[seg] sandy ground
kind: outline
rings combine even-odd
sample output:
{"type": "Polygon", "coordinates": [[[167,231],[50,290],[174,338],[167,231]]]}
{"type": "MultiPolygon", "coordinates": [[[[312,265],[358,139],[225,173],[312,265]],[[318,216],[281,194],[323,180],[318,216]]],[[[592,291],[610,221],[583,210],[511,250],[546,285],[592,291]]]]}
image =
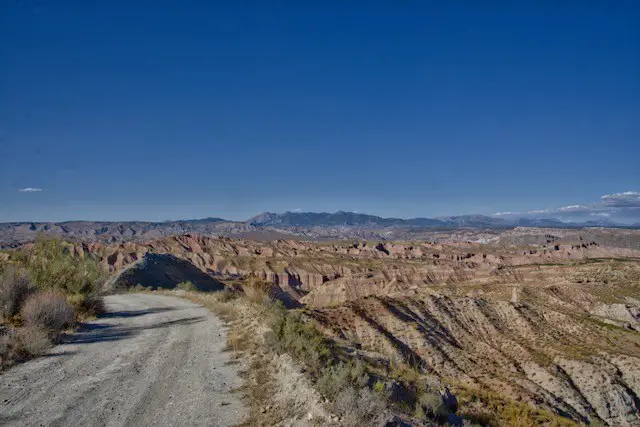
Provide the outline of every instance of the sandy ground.
{"type": "Polygon", "coordinates": [[[232,391],[242,384],[237,374],[238,366],[230,362],[230,353],[222,351],[226,344],[226,332],[221,321],[203,307],[179,298],[149,294],[125,294],[106,297],[108,313],[97,320],[86,324],[79,332],[66,337],[65,343],[54,347],[49,355],[12,368],[0,376],[0,425],[57,426],[189,426],[194,425],[229,426],[241,421],[246,412],[240,401],[240,395],[232,391]]]}

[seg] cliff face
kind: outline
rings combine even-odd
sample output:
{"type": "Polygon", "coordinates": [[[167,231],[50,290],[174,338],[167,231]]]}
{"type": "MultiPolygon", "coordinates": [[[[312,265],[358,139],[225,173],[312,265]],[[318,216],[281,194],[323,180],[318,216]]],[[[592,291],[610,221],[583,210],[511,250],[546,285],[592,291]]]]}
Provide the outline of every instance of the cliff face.
{"type": "Polygon", "coordinates": [[[577,235],[575,239],[549,234],[542,243],[527,245],[508,245],[469,243],[401,243],[359,242],[316,243],[280,240],[267,242],[188,235],[170,237],[145,243],[124,243],[113,245],[94,243],[77,244],[72,250],[80,256],[94,256],[115,272],[161,253],[188,264],[214,281],[234,281],[251,274],[270,282],[291,308],[303,304],[322,329],[349,347],[366,349],[369,354],[384,360],[403,360],[450,383],[462,395],[470,390],[481,390],[547,408],[581,422],[599,419],[611,425],[640,425],[640,250],[603,246],[577,235]]]}

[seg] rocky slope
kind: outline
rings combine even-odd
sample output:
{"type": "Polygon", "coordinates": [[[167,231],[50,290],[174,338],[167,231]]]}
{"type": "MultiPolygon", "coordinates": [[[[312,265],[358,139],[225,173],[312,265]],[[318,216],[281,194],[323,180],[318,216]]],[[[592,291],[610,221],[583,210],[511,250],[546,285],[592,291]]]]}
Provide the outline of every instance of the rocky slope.
{"type": "Polygon", "coordinates": [[[94,256],[114,272],[156,257],[171,259],[171,276],[187,277],[174,272],[196,270],[214,281],[234,285],[250,275],[271,282],[291,307],[298,306],[328,334],[372,360],[385,361],[386,367],[401,362],[450,385],[461,398],[490,409],[490,395],[548,409],[578,422],[600,421],[612,426],[640,425],[640,249],[632,231],[612,237],[607,230],[569,231],[527,229],[523,232],[509,231],[490,243],[454,242],[307,242],[291,240],[261,241],[188,235],[168,237],[143,243],[77,243],[70,249],[79,256],[94,256]],[[520,237],[533,240],[526,245],[516,240],[520,237]],[[606,246],[598,242],[613,242],[616,246],[606,246]],[[191,268],[180,268],[185,261],[191,268]]]}

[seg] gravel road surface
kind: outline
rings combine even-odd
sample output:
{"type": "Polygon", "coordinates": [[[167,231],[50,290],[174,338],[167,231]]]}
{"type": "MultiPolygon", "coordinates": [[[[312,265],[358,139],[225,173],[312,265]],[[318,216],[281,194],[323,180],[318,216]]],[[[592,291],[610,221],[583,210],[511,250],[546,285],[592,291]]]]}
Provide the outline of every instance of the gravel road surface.
{"type": "Polygon", "coordinates": [[[226,332],[222,322],[204,307],[179,298],[152,294],[124,294],[105,297],[108,312],[97,320],[87,323],[80,331],[65,338],[65,343],[54,347],[47,356],[17,366],[0,375],[0,425],[54,426],[230,426],[241,421],[245,413],[239,394],[232,391],[241,385],[237,365],[230,362],[230,353],[222,351],[226,344],[226,332]]]}

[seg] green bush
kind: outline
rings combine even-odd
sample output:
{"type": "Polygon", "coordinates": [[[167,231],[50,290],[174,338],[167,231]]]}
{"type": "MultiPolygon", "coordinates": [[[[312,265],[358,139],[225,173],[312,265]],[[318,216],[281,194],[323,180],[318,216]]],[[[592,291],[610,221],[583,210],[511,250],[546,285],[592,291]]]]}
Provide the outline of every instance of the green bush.
{"type": "Polygon", "coordinates": [[[386,392],[386,388],[384,382],[383,382],[379,380],[377,381],[376,381],[373,387],[373,391],[379,394],[382,394],[386,392]]]}
{"type": "Polygon", "coordinates": [[[33,282],[40,288],[60,291],[66,294],[73,294],[94,295],[99,293],[107,277],[107,272],[99,263],[89,257],[75,257],[70,254],[68,249],[60,240],[49,238],[38,238],[32,251],[26,259],[26,267],[33,282]]]}
{"type": "Polygon", "coordinates": [[[197,286],[190,281],[186,281],[177,284],[177,288],[186,291],[198,291],[198,290],[197,286]]]}

